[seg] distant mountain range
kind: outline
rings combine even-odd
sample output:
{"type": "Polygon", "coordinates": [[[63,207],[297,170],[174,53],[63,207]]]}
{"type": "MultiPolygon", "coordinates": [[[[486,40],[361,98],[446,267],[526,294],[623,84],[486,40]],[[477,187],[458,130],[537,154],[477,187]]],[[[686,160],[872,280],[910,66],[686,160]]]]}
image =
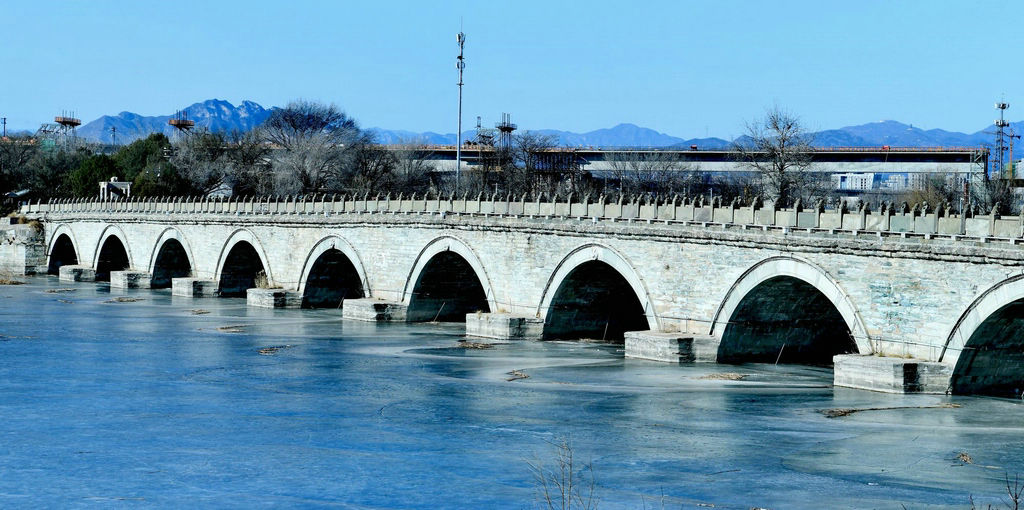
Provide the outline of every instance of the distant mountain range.
{"type": "MultiPolygon", "coordinates": [[[[924,130],[894,120],[888,120],[814,132],[814,145],[824,147],[876,147],[886,145],[904,147],[945,147],[980,146],[992,143],[993,136],[985,132],[988,128],[969,134],[938,129],[924,130]]],[[[560,145],[578,147],[677,147],[686,148],[695,145],[703,149],[723,148],[730,146],[730,141],[716,137],[684,139],[632,124],[624,123],[613,127],[581,133],[548,129],[532,130],[538,133],[554,136],[560,145]]],[[[248,131],[258,126],[269,117],[274,108],[265,108],[253,101],[243,101],[238,107],[225,100],[212,99],[200,103],[196,103],[181,110],[200,128],[205,128],[215,132],[248,131]]],[[[78,128],[79,136],[92,141],[111,143],[111,127],[116,127],[117,143],[126,143],[158,131],[170,135],[175,129],[166,123],[174,115],[144,116],[129,112],[122,112],[115,116],[103,116],[78,128]]],[[[376,128],[370,128],[377,142],[388,144],[412,142],[451,145],[456,143],[455,133],[417,132],[376,128]]],[[[475,129],[463,132],[463,140],[475,139],[475,129]]],[[[1015,122],[1011,124],[1017,132],[1024,132],[1024,122],[1015,122]]]]}
{"type": "MultiPolygon", "coordinates": [[[[196,103],[181,110],[182,114],[195,123],[196,128],[204,128],[214,132],[248,131],[262,124],[269,116],[273,109],[266,109],[254,102],[244,100],[238,107],[225,100],[212,99],[200,103],[196,103]]],[[[91,141],[106,143],[112,143],[111,127],[115,129],[117,143],[127,143],[154,133],[163,133],[169,136],[176,130],[167,123],[175,115],[145,116],[130,112],[122,112],[115,116],[106,115],[83,125],[77,129],[78,136],[91,141]]]]}

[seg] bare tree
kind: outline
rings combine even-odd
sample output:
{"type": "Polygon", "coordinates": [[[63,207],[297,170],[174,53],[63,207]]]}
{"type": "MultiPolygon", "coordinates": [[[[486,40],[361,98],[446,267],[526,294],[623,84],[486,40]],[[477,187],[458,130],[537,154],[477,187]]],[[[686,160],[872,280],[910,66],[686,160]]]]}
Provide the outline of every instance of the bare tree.
{"type": "Polygon", "coordinates": [[[542,152],[554,146],[556,141],[554,136],[527,131],[515,136],[512,154],[512,161],[503,170],[505,188],[514,194],[535,193],[543,191],[551,191],[546,183],[542,187],[541,182],[545,180],[542,175],[544,167],[542,160],[542,152]]]}
{"type": "Polygon", "coordinates": [[[980,189],[975,189],[975,198],[976,202],[982,205],[986,212],[993,211],[999,214],[1009,214],[1020,209],[1018,202],[1020,200],[1015,195],[1009,181],[998,176],[995,178],[987,177],[981,184],[980,189]]]}
{"type": "Polygon", "coordinates": [[[515,137],[510,162],[502,168],[504,189],[513,194],[534,193],[545,193],[549,196],[560,193],[584,194],[592,183],[589,174],[582,169],[582,162],[576,150],[558,147],[556,136],[527,131],[515,137]]]}
{"type": "Polygon", "coordinates": [[[905,202],[911,205],[925,203],[935,206],[948,203],[959,211],[962,194],[959,192],[963,189],[958,184],[956,173],[947,173],[945,174],[933,174],[927,175],[922,185],[914,189],[910,189],[893,197],[896,202],[905,202]]]}
{"type": "Polygon", "coordinates": [[[333,191],[345,188],[342,180],[345,170],[351,166],[358,150],[369,143],[369,135],[359,129],[355,121],[335,106],[306,101],[294,101],[284,108],[274,111],[260,129],[263,139],[276,148],[272,157],[281,193],[303,193],[333,191]]]}
{"type": "Polygon", "coordinates": [[[607,153],[612,175],[620,192],[628,194],[644,193],[663,194],[674,192],[686,193],[697,188],[703,189],[703,184],[706,180],[704,175],[696,170],[692,164],[684,160],[681,154],[675,151],[643,150],[607,153]]]}
{"type": "MultiPolygon", "coordinates": [[[[503,146],[493,146],[493,140],[484,140],[480,142],[467,144],[467,147],[463,149],[463,155],[476,153],[477,161],[463,176],[459,188],[471,195],[483,192],[496,192],[500,190],[508,192],[505,181],[505,171],[513,165],[512,148],[503,146]]],[[[453,183],[446,182],[440,179],[432,179],[445,186],[453,187],[453,183]]]]}
{"type": "Polygon", "coordinates": [[[429,189],[432,175],[436,172],[434,165],[428,161],[433,153],[423,144],[419,142],[410,141],[398,145],[390,149],[395,159],[394,174],[393,178],[395,191],[407,193],[423,193],[429,189]]]}
{"type": "Polygon", "coordinates": [[[392,152],[381,146],[365,144],[361,144],[354,149],[353,161],[344,176],[345,188],[350,191],[360,194],[370,192],[389,192],[394,191],[394,172],[397,165],[397,159],[392,152]]]}
{"type": "Polygon", "coordinates": [[[0,192],[15,191],[19,188],[27,188],[26,168],[38,151],[36,141],[28,137],[5,137],[0,139],[0,192]]]}
{"type": "Polygon", "coordinates": [[[534,479],[537,501],[541,508],[551,510],[593,510],[598,507],[599,499],[596,493],[596,482],[592,463],[580,463],[576,460],[574,448],[570,439],[563,438],[549,442],[555,449],[553,463],[546,463],[538,456],[527,463],[534,479]]]}
{"type": "Polygon", "coordinates": [[[734,150],[740,163],[750,170],[760,174],[763,192],[766,198],[782,205],[787,205],[794,200],[813,191],[815,176],[810,175],[809,168],[811,164],[813,136],[804,129],[797,117],[775,106],[766,112],[764,119],[747,124],[747,135],[734,143],[734,150]]]}
{"type": "Polygon", "coordinates": [[[213,133],[204,129],[189,134],[175,143],[170,158],[170,162],[178,171],[181,177],[193,187],[196,192],[202,195],[206,195],[221,187],[225,180],[229,163],[227,141],[221,133],[213,133]]]}
{"type": "MultiPolygon", "coordinates": [[[[695,186],[691,189],[698,190],[691,194],[706,194],[721,198],[722,203],[728,203],[737,198],[741,204],[750,204],[762,197],[761,180],[759,175],[746,172],[733,172],[719,176],[706,180],[700,185],[695,186]]],[[[687,194],[691,193],[688,189],[687,194]]]]}
{"type": "Polygon", "coordinates": [[[234,131],[227,137],[231,148],[227,155],[230,162],[227,179],[232,185],[232,191],[234,195],[268,195],[274,193],[274,180],[270,157],[271,150],[269,145],[262,140],[258,132],[254,131],[244,132],[234,131]]]}

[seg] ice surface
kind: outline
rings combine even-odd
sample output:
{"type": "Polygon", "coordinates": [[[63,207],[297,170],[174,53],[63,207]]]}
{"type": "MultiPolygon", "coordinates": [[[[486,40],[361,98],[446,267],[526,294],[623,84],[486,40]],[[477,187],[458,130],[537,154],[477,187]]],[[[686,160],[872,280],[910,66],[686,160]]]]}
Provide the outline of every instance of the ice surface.
{"type": "Polygon", "coordinates": [[[367,508],[535,508],[536,488],[526,461],[552,462],[553,442],[570,437],[577,460],[592,461],[601,508],[753,508],[967,508],[970,494],[980,506],[1000,504],[1004,473],[1024,472],[1024,406],[1019,402],[987,398],[895,395],[831,388],[831,370],[796,366],[742,365],[674,365],[625,359],[617,346],[570,342],[513,341],[482,349],[459,348],[461,325],[379,324],[341,321],[337,311],[251,309],[240,299],[190,299],[170,296],[169,291],[110,291],[106,284],[69,284],[41,276],[20,287],[1,287],[0,364],[0,507],[130,506],[248,508],[259,506],[367,508]],[[822,409],[904,408],[864,411],[837,418],[826,418],[822,409]],[[956,459],[959,452],[969,453],[971,465],[956,459]],[[530,377],[509,381],[513,369],[530,377]],[[720,373],[740,374],[722,379],[705,378],[720,373]]]}

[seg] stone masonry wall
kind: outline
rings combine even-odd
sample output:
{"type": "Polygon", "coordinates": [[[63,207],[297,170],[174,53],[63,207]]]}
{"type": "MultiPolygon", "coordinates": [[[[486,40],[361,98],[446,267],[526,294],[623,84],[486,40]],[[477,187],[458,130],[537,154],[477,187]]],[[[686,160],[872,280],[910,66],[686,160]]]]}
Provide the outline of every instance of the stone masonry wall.
{"type": "MultiPolygon", "coordinates": [[[[875,234],[860,232],[825,232],[794,228],[775,229],[726,223],[708,226],[637,219],[611,221],[585,216],[532,216],[413,212],[376,212],[333,214],[315,211],[281,214],[110,211],[46,212],[36,215],[44,221],[47,251],[59,234],[70,234],[82,266],[94,266],[101,240],[109,234],[123,238],[134,270],[150,271],[159,240],[172,235],[182,242],[194,263],[194,277],[216,279],[219,263],[236,240],[250,240],[266,259],[271,282],[290,290],[300,290],[302,273],[315,244],[334,235],[351,245],[365,272],[371,297],[401,302],[420,253],[433,240],[448,236],[458,239],[476,255],[489,283],[492,311],[543,317],[547,310],[540,309],[549,280],[561,261],[580,246],[593,244],[605,247],[593,253],[616,252],[622,256],[646,288],[661,330],[709,334],[712,320],[729,291],[748,268],[770,257],[794,257],[823,270],[836,280],[866,325],[873,351],[936,361],[957,318],[983,290],[1024,269],[1024,248],[1015,242],[875,234]]],[[[944,363],[955,363],[957,353],[946,353],[944,363]]]]}
{"type": "MultiPolygon", "coordinates": [[[[9,223],[0,227],[0,273],[23,275],[45,270],[46,257],[45,248],[42,242],[43,234],[34,225],[9,223]]],[[[3,220],[10,221],[9,217],[3,220]]]]}

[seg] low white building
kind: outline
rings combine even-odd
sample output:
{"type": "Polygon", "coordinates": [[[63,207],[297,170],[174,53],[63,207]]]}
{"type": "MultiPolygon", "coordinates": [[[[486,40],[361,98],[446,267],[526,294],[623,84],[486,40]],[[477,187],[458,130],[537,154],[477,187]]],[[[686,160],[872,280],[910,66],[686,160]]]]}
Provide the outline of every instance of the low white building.
{"type": "Polygon", "coordinates": [[[125,199],[130,197],[131,182],[120,182],[117,177],[111,177],[110,181],[103,181],[99,183],[100,200],[117,199],[125,199]]]}

